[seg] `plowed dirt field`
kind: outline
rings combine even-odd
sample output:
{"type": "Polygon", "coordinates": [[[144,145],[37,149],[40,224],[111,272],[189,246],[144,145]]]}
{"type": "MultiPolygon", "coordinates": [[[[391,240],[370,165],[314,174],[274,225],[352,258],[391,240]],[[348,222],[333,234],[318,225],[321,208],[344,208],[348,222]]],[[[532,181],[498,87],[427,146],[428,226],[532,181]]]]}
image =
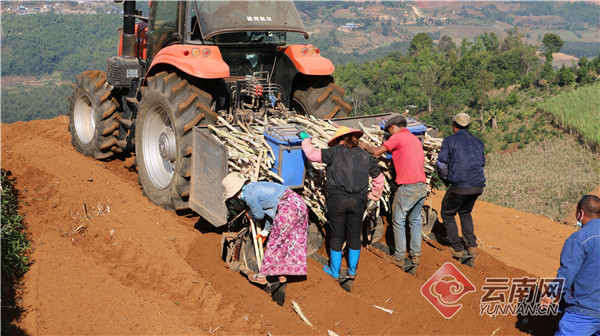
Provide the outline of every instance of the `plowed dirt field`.
{"type": "MultiPolygon", "coordinates": [[[[562,243],[575,229],[546,218],[496,206],[485,202],[477,202],[473,214],[481,248],[474,269],[453,261],[448,253],[424,243],[422,261],[415,278],[363,249],[353,293],[345,292],[321,270],[321,265],[310,258],[307,280],[288,283],[286,304],[280,308],[268,295],[239,274],[232,272],[220,258],[220,233],[201,224],[198,217],[182,217],[156,206],[143,196],[131,156],[110,161],[99,161],[83,156],[71,146],[66,116],[53,119],[1,125],[2,168],[11,171],[19,194],[21,211],[33,241],[33,264],[23,280],[22,304],[25,310],[18,324],[29,335],[144,335],[167,334],[189,335],[272,334],[326,335],[328,330],[341,334],[373,335],[378,334],[462,334],[495,335],[528,333],[543,334],[552,329],[556,319],[480,315],[479,303],[484,293],[482,287],[487,277],[555,277],[562,243]],[[421,286],[446,262],[451,262],[475,285],[476,291],[461,297],[462,309],[451,319],[443,318],[420,293],[421,286]],[[293,310],[290,300],[296,301],[314,327],[305,324],[293,310]],[[373,306],[375,305],[391,310],[391,314],[373,306]]],[[[439,209],[443,194],[439,192],[431,198],[434,209],[439,209]]]]}

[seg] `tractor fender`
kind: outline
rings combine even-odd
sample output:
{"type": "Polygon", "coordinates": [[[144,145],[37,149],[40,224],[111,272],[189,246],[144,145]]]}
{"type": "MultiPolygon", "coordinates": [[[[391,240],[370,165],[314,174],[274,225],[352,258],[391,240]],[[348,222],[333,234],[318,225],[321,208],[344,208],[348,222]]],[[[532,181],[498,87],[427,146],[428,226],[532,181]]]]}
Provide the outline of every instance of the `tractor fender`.
{"type": "Polygon", "coordinates": [[[222,58],[219,48],[215,46],[185,45],[171,45],[160,50],[155,57],[147,74],[153,74],[153,68],[160,68],[160,66],[168,65],[172,66],[193,77],[207,79],[214,79],[228,77],[230,73],[229,67],[222,58]]]}
{"type": "Polygon", "coordinates": [[[329,59],[325,58],[320,55],[320,50],[312,45],[290,45],[282,47],[278,49],[288,56],[298,71],[306,75],[332,75],[335,69],[333,64],[329,59]]]}

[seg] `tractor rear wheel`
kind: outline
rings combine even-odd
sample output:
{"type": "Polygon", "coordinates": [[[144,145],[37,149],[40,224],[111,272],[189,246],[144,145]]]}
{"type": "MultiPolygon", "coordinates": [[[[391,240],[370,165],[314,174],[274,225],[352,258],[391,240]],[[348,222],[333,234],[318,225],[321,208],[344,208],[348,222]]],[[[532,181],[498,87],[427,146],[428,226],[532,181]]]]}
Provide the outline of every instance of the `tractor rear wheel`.
{"type": "Polygon", "coordinates": [[[116,100],[111,94],[111,87],[106,81],[106,73],[99,71],[87,71],[76,77],[76,83],[73,87],[73,92],[70,98],[71,103],[69,113],[69,130],[71,134],[71,143],[81,154],[98,159],[107,159],[114,155],[113,149],[117,142],[118,128],[117,114],[118,104],[116,100]]]}
{"type": "Polygon", "coordinates": [[[328,85],[320,87],[311,86],[306,89],[298,89],[294,92],[292,106],[297,112],[314,116],[315,118],[328,119],[338,117],[348,117],[352,107],[342,99],[345,93],[343,89],[333,83],[329,83],[328,85]]]}
{"type": "Polygon", "coordinates": [[[188,202],[190,189],[192,142],[192,130],[194,126],[203,123],[214,123],[217,115],[209,109],[212,99],[211,95],[191,85],[174,73],[161,72],[147,79],[147,86],[142,87],[142,96],[138,112],[136,127],[135,146],[138,171],[138,181],[142,186],[144,194],[154,203],[167,209],[178,211],[185,211],[189,210],[188,202]]]}

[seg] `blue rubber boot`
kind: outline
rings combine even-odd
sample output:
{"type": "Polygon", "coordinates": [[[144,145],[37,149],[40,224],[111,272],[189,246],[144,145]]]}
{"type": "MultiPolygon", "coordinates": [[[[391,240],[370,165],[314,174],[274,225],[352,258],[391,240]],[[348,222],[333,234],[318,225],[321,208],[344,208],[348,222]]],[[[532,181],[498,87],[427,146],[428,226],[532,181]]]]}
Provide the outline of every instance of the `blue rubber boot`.
{"type": "Polygon", "coordinates": [[[356,250],[352,249],[348,249],[348,273],[350,277],[355,277],[356,275],[358,262],[360,257],[360,253],[361,251],[360,249],[356,250]]]}
{"type": "Polygon", "coordinates": [[[342,253],[342,251],[338,251],[330,250],[330,266],[325,265],[323,266],[323,270],[329,275],[333,277],[334,279],[338,279],[341,265],[342,253]]]}

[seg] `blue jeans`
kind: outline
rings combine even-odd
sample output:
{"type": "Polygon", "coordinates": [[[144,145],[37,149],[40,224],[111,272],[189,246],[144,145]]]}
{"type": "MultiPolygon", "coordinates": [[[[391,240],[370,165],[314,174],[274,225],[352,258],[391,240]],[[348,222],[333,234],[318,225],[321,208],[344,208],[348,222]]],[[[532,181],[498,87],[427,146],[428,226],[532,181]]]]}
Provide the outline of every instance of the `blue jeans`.
{"type": "Polygon", "coordinates": [[[396,193],[392,207],[393,215],[393,226],[395,246],[395,250],[394,255],[396,259],[403,260],[406,256],[406,238],[405,227],[408,219],[410,238],[410,256],[421,256],[421,210],[427,195],[427,188],[425,182],[420,182],[413,184],[400,185],[396,193]]]}
{"type": "Polygon", "coordinates": [[[561,319],[559,323],[559,328],[555,334],[555,336],[584,336],[600,335],[600,319],[593,318],[579,313],[567,310],[561,319]]]}

